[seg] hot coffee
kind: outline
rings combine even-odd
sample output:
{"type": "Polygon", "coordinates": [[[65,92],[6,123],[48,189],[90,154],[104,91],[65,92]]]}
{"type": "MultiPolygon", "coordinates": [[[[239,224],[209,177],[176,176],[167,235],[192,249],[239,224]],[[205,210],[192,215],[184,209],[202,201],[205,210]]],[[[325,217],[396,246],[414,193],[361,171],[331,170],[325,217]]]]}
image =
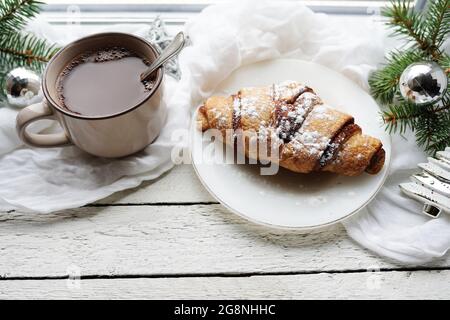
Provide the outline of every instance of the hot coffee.
{"type": "Polygon", "coordinates": [[[140,74],[148,68],[149,61],[124,48],[113,47],[86,53],[74,59],[65,67],[58,80],[58,94],[61,104],[68,110],[74,113],[87,116],[104,116],[118,113],[138,104],[148,97],[153,86],[153,80],[144,83],[140,81],[140,74]]]}

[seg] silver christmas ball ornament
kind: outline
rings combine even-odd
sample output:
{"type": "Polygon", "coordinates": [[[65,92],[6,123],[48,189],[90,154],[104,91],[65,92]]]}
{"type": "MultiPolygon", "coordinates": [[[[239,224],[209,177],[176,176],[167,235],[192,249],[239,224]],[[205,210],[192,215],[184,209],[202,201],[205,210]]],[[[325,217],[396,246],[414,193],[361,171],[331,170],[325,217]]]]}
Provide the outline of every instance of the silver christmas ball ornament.
{"type": "Polygon", "coordinates": [[[442,98],[447,88],[448,84],[447,76],[442,68],[436,62],[420,62],[418,63],[413,63],[406,68],[401,75],[400,80],[400,91],[403,97],[409,101],[419,104],[428,104],[436,102],[442,98]]]}
{"type": "Polygon", "coordinates": [[[25,68],[20,67],[12,70],[7,74],[6,79],[6,86],[7,100],[10,105],[16,107],[22,108],[34,103],[38,100],[41,84],[41,80],[39,75],[32,71],[25,68]]]}

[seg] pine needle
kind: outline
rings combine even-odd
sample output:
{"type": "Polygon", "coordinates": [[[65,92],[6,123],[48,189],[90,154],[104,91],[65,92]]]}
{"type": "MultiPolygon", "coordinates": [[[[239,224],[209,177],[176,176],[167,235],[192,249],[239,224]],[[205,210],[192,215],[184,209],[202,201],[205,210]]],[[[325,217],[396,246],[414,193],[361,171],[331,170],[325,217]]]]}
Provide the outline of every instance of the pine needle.
{"type": "Polygon", "coordinates": [[[0,0],[0,33],[4,33],[14,31],[18,31],[22,29],[29,19],[35,16],[40,10],[40,5],[43,3],[38,1],[32,0],[0,0]]]}
{"type": "Polygon", "coordinates": [[[450,32],[450,0],[435,0],[430,2],[427,10],[426,21],[426,35],[429,40],[433,46],[433,50],[439,50],[439,48],[447,38],[450,32]]]}
{"type": "Polygon", "coordinates": [[[416,43],[420,49],[427,50],[430,44],[426,36],[426,25],[421,15],[415,11],[413,6],[409,0],[396,0],[391,2],[391,7],[386,8],[382,11],[382,15],[388,18],[387,26],[388,25],[393,28],[393,35],[398,35],[403,36],[407,39],[416,43]]]}
{"type": "Polygon", "coordinates": [[[402,102],[404,103],[390,105],[383,113],[382,111],[383,120],[386,125],[387,130],[391,133],[395,132],[404,133],[408,128],[414,131],[416,124],[417,118],[421,117],[423,111],[420,107],[415,104],[407,102],[402,102]]]}

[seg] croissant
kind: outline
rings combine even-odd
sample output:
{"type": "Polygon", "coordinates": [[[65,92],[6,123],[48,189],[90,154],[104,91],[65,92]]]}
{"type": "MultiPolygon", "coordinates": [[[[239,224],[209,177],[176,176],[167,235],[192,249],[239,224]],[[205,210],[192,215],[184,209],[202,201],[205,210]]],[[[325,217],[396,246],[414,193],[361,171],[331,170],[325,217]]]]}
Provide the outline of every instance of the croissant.
{"type": "MultiPolygon", "coordinates": [[[[363,173],[376,174],[382,169],[385,159],[385,151],[380,140],[363,134],[361,128],[354,121],[354,117],[334,109],[324,103],[311,88],[294,81],[287,81],[282,83],[261,87],[255,87],[243,88],[236,94],[227,97],[221,96],[210,97],[199,109],[197,115],[198,126],[200,130],[217,129],[223,134],[223,141],[228,144],[235,144],[240,135],[235,134],[233,139],[225,139],[226,129],[236,131],[240,129],[244,132],[248,130],[255,132],[258,137],[266,137],[267,144],[273,144],[276,140],[279,152],[277,160],[280,166],[292,171],[300,173],[308,173],[318,171],[326,171],[349,176],[355,176],[363,173]]],[[[244,152],[247,157],[262,160],[260,153],[250,152],[246,138],[244,152]]]]}

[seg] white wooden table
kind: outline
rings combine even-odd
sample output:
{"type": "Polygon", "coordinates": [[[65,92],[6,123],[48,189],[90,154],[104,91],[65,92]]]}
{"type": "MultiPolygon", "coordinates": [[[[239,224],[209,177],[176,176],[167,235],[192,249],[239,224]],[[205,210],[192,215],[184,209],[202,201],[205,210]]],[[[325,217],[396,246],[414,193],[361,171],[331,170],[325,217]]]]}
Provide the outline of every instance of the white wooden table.
{"type": "Polygon", "coordinates": [[[36,215],[14,212],[0,213],[0,298],[198,298],[371,298],[450,298],[450,256],[426,266],[402,266],[378,257],[351,241],[340,224],[329,231],[308,235],[262,228],[239,218],[222,207],[204,189],[190,166],[182,164],[156,181],[144,183],[140,188],[119,193],[86,207],[47,215],[36,215]]]}

